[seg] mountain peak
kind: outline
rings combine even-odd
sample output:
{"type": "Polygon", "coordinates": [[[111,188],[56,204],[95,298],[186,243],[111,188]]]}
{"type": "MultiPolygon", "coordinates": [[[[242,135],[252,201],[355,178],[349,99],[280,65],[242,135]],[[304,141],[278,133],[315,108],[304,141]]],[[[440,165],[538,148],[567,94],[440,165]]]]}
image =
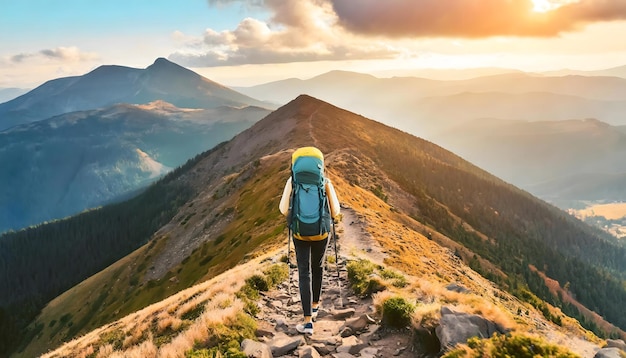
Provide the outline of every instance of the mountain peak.
{"type": "Polygon", "coordinates": [[[183,71],[191,73],[199,77],[196,73],[181,66],[162,57],[158,57],[153,64],[146,68],[146,70],[151,71],[183,71]]]}

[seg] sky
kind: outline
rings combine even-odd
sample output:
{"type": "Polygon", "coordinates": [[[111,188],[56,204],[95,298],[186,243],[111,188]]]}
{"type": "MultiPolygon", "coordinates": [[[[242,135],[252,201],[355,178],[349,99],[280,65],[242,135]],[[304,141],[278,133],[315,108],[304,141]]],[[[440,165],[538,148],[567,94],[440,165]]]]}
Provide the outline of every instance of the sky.
{"type": "Polygon", "coordinates": [[[247,86],[293,77],[305,79],[333,70],[344,70],[376,74],[382,73],[409,74],[411,69],[500,67],[532,71],[545,71],[563,69],[597,70],[626,65],[626,0],[247,0],[0,0],[0,88],[33,88],[55,78],[82,75],[102,65],[118,65],[139,68],[146,68],[161,56],[228,86],[247,86]]]}

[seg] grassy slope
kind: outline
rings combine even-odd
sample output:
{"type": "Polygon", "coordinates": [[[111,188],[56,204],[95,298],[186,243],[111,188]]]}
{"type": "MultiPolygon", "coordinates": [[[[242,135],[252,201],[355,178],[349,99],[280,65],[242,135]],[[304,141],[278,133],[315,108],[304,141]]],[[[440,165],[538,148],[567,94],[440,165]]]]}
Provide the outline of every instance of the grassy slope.
{"type": "MultiPolygon", "coordinates": [[[[200,181],[207,188],[186,206],[152,243],[134,253],[125,263],[119,263],[101,273],[101,277],[91,279],[65,294],[43,311],[37,323],[43,330],[24,356],[57,345],[69,328],[58,329],[58,322],[70,312],[72,325],[82,322],[80,311],[71,302],[92,302],[92,309],[81,306],[83,310],[91,312],[82,327],[70,328],[77,332],[85,332],[103,322],[109,322],[152,302],[156,302],[194,283],[200,282],[246,260],[254,249],[261,251],[284,242],[284,224],[276,209],[283,181],[288,175],[289,148],[313,144],[327,154],[330,175],[336,182],[340,198],[368,218],[368,228],[389,254],[389,264],[407,273],[440,283],[461,282],[489,298],[492,304],[499,306],[502,294],[508,298],[500,307],[510,312],[525,306],[504,293],[492,294],[498,290],[465,266],[449,251],[424,238],[422,233],[433,228],[413,220],[416,198],[389,179],[379,168],[386,168],[379,150],[396,147],[396,156],[406,156],[424,162],[436,171],[439,165],[456,167],[488,182],[506,185],[442,149],[391,129],[373,121],[357,119],[353,114],[302,96],[293,104],[278,111],[230,144],[232,151],[219,153],[205,160],[214,164],[203,169],[235,165],[238,179],[202,180],[204,171],[198,170],[200,181]],[[227,216],[229,224],[220,232],[205,238],[206,242],[180,264],[159,280],[143,282],[142,278],[150,263],[167,244],[167,240],[181,239],[188,232],[199,238],[204,236],[216,217],[227,216]],[[300,122],[297,130],[275,140],[259,139],[255,147],[245,143],[253,142],[265,133],[273,133],[280,129],[280,121],[291,121],[294,117],[300,122]],[[380,200],[370,191],[378,185],[382,187],[393,207],[380,200]],[[274,154],[255,163],[264,154],[274,154]]],[[[430,205],[451,220],[461,222],[449,209],[431,198],[430,205]]],[[[433,232],[437,241],[452,243],[444,234],[433,232]]],[[[465,256],[471,257],[472,252],[465,250],[465,256]]],[[[66,318],[63,327],[70,326],[66,318]]]]}
{"type": "MultiPolygon", "coordinates": [[[[425,237],[421,232],[425,229],[422,225],[386,203],[369,190],[350,184],[349,180],[356,180],[366,184],[369,179],[384,180],[384,178],[368,178],[364,176],[346,176],[341,165],[329,167],[329,174],[344,205],[351,207],[365,222],[368,233],[381,244],[383,250],[388,256],[384,263],[406,275],[410,285],[400,294],[431,303],[418,305],[417,319],[436,319],[438,308],[442,305],[454,306],[461,310],[480,314],[516,331],[535,336],[550,336],[551,343],[569,343],[567,336],[585,337],[599,343],[597,338],[582,329],[575,321],[567,320],[561,329],[544,321],[541,313],[499,289],[465,265],[448,249],[425,237]],[[446,290],[444,286],[452,282],[460,284],[471,290],[472,294],[460,294],[446,290]],[[529,312],[518,315],[519,310],[529,312]]],[[[183,308],[189,301],[202,302],[202,297],[215,297],[220,292],[231,292],[224,286],[236,286],[235,282],[241,283],[244,277],[267,266],[267,260],[254,259],[235,267],[236,272],[229,272],[176,294],[143,310],[128,316],[119,321],[101,328],[61,348],[56,354],[77,356],[84,352],[97,351],[119,332],[121,336],[116,341],[129,341],[121,349],[131,356],[129,352],[139,350],[141,342],[148,335],[136,330],[152,330],[154,335],[150,344],[158,345],[163,337],[175,343],[177,335],[189,334],[191,324],[184,320],[183,325],[166,337],[157,332],[154,327],[161,326],[160,322],[187,311],[183,308]],[[150,321],[151,325],[142,325],[150,321]],[[132,337],[145,337],[136,339],[132,337]]],[[[267,248],[267,256],[279,256],[284,247],[267,248]]],[[[334,160],[343,157],[342,153],[333,152],[327,157],[334,160]]],[[[389,201],[397,201],[402,193],[390,193],[389,201]]],[[[274,241],[280,241],[283,235],[274,235],[274,241]]],[[[281,154],[281,160],[288,158],[281,154]]],[[[168,348],[164,344],[160,349],[168,348]]]]}
{"type": "MultiPolygon", "coordinates": [[[[251,178],[240,183],[231,178],[228,197],[205,193],[205,199],[196,198],[193,206],[188,205],[173,219],[180,226],[192,231],[195,226],[203,226],[213,218],[225,215],[229,223],[220,235],[211,237],[161,279],[144,282],[144,276],[152,263],[151,259],[158,256],[166,246],[167,241],[177,239],[163,234],[105,270],[93,276],[57,298],[49,304],[31,327],[41,327],[41,331],[26,349],[17,356],[33,356],[72,338],[152,304],[195,284],[206,280],[267,249],[283,238],[284,223],[277,209],[283,180],[288,176],[287,165],[288,157],[283,155],[259,161],[257,166],[244,169],[251,178]]],[[[213,193],[224,190],[224,186],[218,186],[213,193]]]]}

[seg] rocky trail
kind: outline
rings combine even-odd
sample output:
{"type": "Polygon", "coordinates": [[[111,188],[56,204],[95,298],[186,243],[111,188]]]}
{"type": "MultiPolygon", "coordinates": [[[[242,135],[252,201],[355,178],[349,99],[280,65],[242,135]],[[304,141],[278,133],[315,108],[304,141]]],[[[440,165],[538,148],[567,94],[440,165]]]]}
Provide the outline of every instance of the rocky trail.
{"type": "MultiPolygon", "coordinates": [[[[335,358],[416,357],[439,356],[437,350],[451,347],[473,336],[488,337],[496,333],[504,334],[509,330],[481,316],[456,311],[454,307],[442,306],[436,347],[421,347],[419,342],[425,342],[409,329],[391,329],[381,325],[371,297],[357,297],[349,286],[347,264],[351,260],[363,258],[381,265],[386,255],[366,230],[367,223],[355,211],[342,206],[343,220],[337,225],[339,270],[335,264],[335,243],[331,239],[326,254],[327,260],[324,277],[320,310],[314,325],[314,335],[299,334],[295,327],[304,320],[298,289],[298,274],[292,244],[290,279],[278,285],[274,290],[262,293],[258,303],[260,311],[257,315],[256,341],[247,339],[242,342],[242,349],[248,357],[263,358],[271,357],[302,358],[331,357],[335,358]]],[[[617,348],[601,348],[583,338],[567,336],[541,320],[537,320],[537,331],[540,335],[569,348],[584,358],[603,357],[603,353],[615,353],[606,357],[619,357],[617,348]]],[[[446,289],[461,292],[469,292],[463,286],[449,285],[446,289]]],[[[626,351],[623,341],[617,341],[617,346],[626,351]]]]}
{"type": "MultiPolygon", "coordinates": [[[[291,284],[287,281],[271,291],[263,293],[260,301],[261,311],[257,316],[258,329],[257,334],[258,341],[247,340],[242,343],[243,350],[250,357],[284,357],[288,358],[323,357],[343,358],[358,357],[415,357],[410,330],[393,330],[381,327],[375,313],[371,298],[358,298],[349,287],[346,265],[349,256],[354,255],[354,249],[362,249],[366,246],[355,237],[362,235],[362,225],[352,212],[348,211],[338,228],[339,274],[335,263],[328,263],[325,270],[320,310],[314,325],[314,335],[304,335],[297,332],[295,326],[303,320],[302,309],[298,289],[298,274],[295,265],[295,257],[292,252],[291,284]]],[[[335,243],[331,240],[327,252],[327,258],[332,262],[335,257],[335,243]]]]}

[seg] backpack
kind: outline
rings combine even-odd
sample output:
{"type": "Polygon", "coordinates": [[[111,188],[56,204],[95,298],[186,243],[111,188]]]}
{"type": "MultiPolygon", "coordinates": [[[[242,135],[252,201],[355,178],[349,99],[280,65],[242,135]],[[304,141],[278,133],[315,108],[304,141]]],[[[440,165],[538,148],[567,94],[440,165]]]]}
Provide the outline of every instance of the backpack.
{"type": "Polygon", "coordinates": [[[331,221],[328,201],[325,188],[326,180],[324,173],[324,160],[323,155],[319,149],[312,147],[304,147],[295,151],[292,156],[292,193],[289,212],[287,218],[289,227],[296,238],[311,241],[322,240],[326,238],[330,230],[331,221]]]}

